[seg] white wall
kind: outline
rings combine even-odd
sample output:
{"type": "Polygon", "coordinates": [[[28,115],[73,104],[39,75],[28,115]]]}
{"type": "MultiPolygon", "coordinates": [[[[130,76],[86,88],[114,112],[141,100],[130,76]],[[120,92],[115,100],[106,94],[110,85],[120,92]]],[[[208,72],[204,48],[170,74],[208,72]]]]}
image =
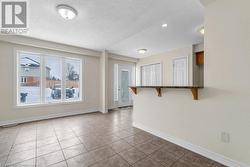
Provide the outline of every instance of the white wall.
{"type": "MultiPolygon", "coordinates": [[[[1,78],[0,89],[0,124],[13,123],[16,121],[18,122],[28,120],[33,120],[39,118],[45,118],[47,117],[64,115],[76,113],[82,113],[99,110],[100,102],[100,66],[99,57],[93,56],[89,56],[77,55],[58,51],[54,51],[46,49],[41,49],[17,44],[13,44],[6,42],[0,42],[0,74],[1,78]],[[22,108],[17,108],[14,99],[16,98],[15,89],[16,88],[14,72],[15,70],[14,61],[15,63],[14,54],[14,48],[25,50],[48,53],[59,55],[65,55],[76,56],[84,60],[83,71],[83,89],[84,101],[79,103],[71,104],[62,104],[46,106],[35,107],[29,108],[26,107],[22,108]]],[[[68,51],[74,52],[73,46],[68,51]]],[[[59,46],[63,48],[63,44],[59,46]]]]}
{"type": "Polygon", "coordinates": [[[205,152],[206,155],[217,160],[233,167],[240,166],[250,166],[250,135],[249,131],[250,125],[250,102],[249,104],[250,91],[249,87],[250,83],[249,73],[250,69],[250,9],[250,0],[218,0],[206,7],[205,18],[206,35],[205,36],[205,88],[200,91],[200,100],[196,101],[192,100],[192,96],[189,90],[164,90],[162,98],[157,97],[155,90],[140,90],[138,94],[134,98],[134,119],[135,125],[150,129],[166,136],[170,135],[176,138],[199,147],[194,147],[200,150],[210,150],[205,152]],[[222,143],[220,139],[222,131],[230,133],[230,143],[222,143]]]}
{"type": "Polygon", "coordinates": [[[193,69],[192,65],[193,57],[193,49],[191,45],[190,46],[184,47],[183,48],[175,49],[166,53],[155,55],[140,59],[138,63],[137,62],[136,75],[136,84],[139,85],[140,85],[140,67],[144,65],[160,63],[162,64],[162,77],[163,85],[172,85],[173,83],[173,60],[174,58],[183,57],[188,57],[188,61],[189,71],[188,73],[189,77],[189,85],[192,85],[193,83],[193,69]]]}

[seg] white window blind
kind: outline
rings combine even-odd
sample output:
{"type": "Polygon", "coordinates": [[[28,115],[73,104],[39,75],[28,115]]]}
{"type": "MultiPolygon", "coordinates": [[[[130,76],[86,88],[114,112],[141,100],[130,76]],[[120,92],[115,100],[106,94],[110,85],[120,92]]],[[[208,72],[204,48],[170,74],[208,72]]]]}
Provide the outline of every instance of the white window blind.
{"type": "Polygon", "coordinates": [[[161,84],[161,80],[162,76],[161,71],[161,64],[159,63],[155,64],[147,65],[141,67],[141,85],[144,86],[160,86],[161,84]]]}

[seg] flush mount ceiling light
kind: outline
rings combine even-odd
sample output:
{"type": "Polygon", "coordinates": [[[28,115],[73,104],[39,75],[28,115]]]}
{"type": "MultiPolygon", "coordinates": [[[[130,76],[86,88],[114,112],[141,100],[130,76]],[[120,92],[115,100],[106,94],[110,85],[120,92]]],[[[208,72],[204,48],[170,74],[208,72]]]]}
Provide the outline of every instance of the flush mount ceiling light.
{"type": "Polygon", "coordinates": [[[162,28],[165,28],[169,25],[165,23],[163,25],[162,23],[162,28]]]}
{"type": "Polygon", "coordinates": [[[199,29],[199,33],[203,35],[205,34],[205,30],[204,27],[202,27],[199,29]]]}
{"type": "Polygon", "coordinates": [[[147,51],[147,49],[139,49],[138,52],[140,54],[145,54],[147,51]]]}
{"type": "Polygon", "coordinates": [[[56,7],[57,11],[60,15],[62,17],[67,20],[71,20],[75,18],[77,14],[77,11],[73,8],[67,5],[62,4],[60,5],[59,5],[56,7]]]}

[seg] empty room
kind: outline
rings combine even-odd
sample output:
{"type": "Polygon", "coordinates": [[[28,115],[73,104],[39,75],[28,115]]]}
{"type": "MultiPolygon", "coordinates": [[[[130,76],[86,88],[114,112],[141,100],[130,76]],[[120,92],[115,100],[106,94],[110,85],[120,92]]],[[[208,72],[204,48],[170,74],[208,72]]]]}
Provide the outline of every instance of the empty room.
{"type": "Polygon", "coordinates": [[[197,167],[250,167],[250,17],[250,0],[0,0],[0,7],[0,167],[197,167]]]}

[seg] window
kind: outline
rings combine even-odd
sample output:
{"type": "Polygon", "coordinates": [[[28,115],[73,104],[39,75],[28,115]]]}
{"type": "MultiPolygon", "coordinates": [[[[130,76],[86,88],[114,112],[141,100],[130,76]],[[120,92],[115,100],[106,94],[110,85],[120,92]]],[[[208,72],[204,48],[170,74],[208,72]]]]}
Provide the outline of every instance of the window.
{"type": "Polygon", "coordinates": [[[141,66],[141,85],[144,86],[161,86],[162,82],[161,65],[160,63],[156,63],[158,64],[153,64],[149,65],[141,66]]]}
{"type": "Polygon", "coordinates": [[[45,98],[46,102],[56,102],[61,100],[62,98],[62,80],[61,59],[57,57],[46,56],[44,59],[45,61],[45,65],[46,83],[45,98]]]}
{"type": "Polygon", "coordinates": [[[65,89],[66,99],[69,100],[78,100],[80,97],[80,67],[81,65],[79,60],[69,59],[65,59],[65,65],[66,71],[65,75],[66,79],[66,91],[65,89]]]}
{"type": "Polygon", "coordinates": [[[18,67],[17,76],[18,80],[17,85],[17,106],[28,105],[43,104],[74,101],[81,101],[81,72],[82,60],[80,59],[65,57],[60,57],[56,56],[39,54],[24,52],[19,51],[17,57],[18,67]]]}
{"type": "Polygon", "coordinates": [[[27,78],[22,76],[21,78],[21,82],[22,84],[26,84],[27,82],[27,78]]]}
{"type": "Polygon", "coordinates": [[[30,54],[25,53],[21,53],[19,56],[19,75],[21,79],[20,78],[21,81],[19,89],[20,93],[20,103],[25,103],[29,104],[36,103],[40,103],[41,97],[41,76],[40,78],[41,70],[41,60],[39,55],[28,53],[30,54]],[[26,79],[26,83],[25,81],[26,79]]]}

